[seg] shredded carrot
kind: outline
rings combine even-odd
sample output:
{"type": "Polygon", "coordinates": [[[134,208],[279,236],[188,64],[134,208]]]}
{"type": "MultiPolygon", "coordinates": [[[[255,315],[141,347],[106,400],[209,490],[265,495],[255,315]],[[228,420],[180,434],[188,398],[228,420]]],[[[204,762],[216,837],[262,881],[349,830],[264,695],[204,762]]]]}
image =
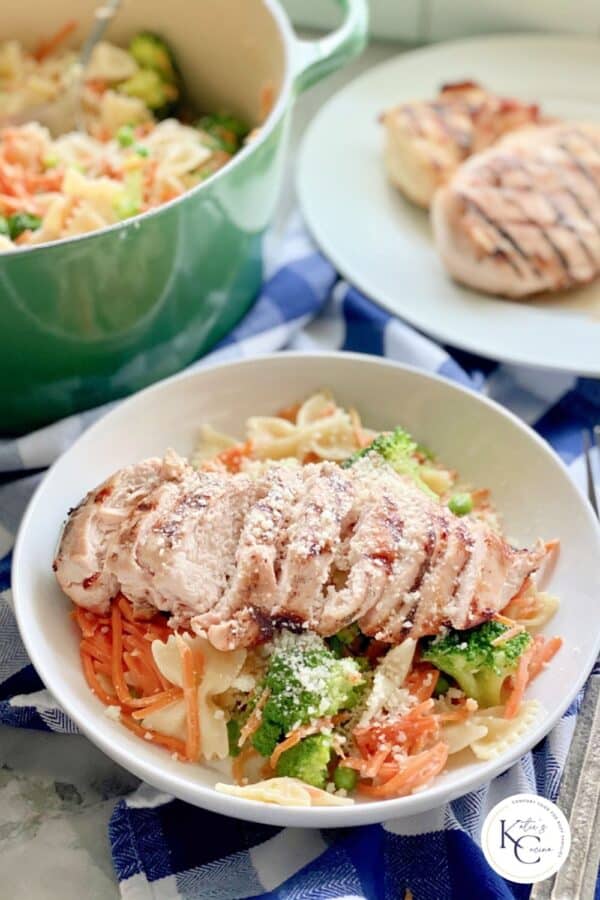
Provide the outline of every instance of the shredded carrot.
{"type": "Polygon", "coordinates": [[[415,697],[421,701],[428,700],[433,695],[440,673],[438,669],[427,663],[420,662],[415,665],[405,680],[404,685],[415,697]]]}
{"type": "Polygon", "coordinates": [[[296,403],[283,408],[276,413],[277,418],[281,418],[286,420],[295,425],[297,418],[297,416],[302,404],[296,403]]]}
{"type": "MultiPolygon", "coordinates": [[[[131,707],[141,707],[147,704],[148,698],[136,698],[132,697],[125,681],[123,665],[123,634],[121,612],[118,603],[113,603],[111,611],[112,633],[112,681],[119,700],[123,705],[131,707]]],[[[152,659],[149,644],[146,652],[149,659],[152,659]]],[[[158,700],[158,695],[153,698],[158,700]]]]}
{"type": "Polygon", "coordinates": [[[76,606],[72,612],[72,616],[78,625],[84,637],[92,637],[100,626],[106,626],[110,624],[110,618],[98,616],[87,611],[80,607],[76,606]]]}
{"type": "Polygon", "coordinates": [[[38,62],[42,61],[57,50],[60,45],[75,31],[78,25],[77,20],[70,20],[62,26],[49,38],[40,42],[32,54],[38,62]]]}
{"type": "Polygon", "coordinates": [[[161,685],[152,668],[148,666],[144,659],[137,650],[130,652],[124,651],[123,656],[123,660],[127,667],[126,681],[136,688],[137,691],[144,697],[151,695],[155,695],[161,692],[161,685]]]}
{"type": "Polygon", "coordinates": [[[262,717],[262,711],[270,695],[270,691],[267,687],[261,695],[256,704],[251,714],[242,728],[240,732],[238,743],[238,747],[242,748],[247,739],[259,728],[262,717]]]}
{"type": "Polygon", "coordinates": [[[357,790],[361,793],[374,799],[385,799],[405,795],[426,784],[440,772],[446,763],[448,755],[448,746],[441,740],[435,746],[416,755],[408,758],[397,767],[397,772],[381,784],[370,784],[359,783],[357,790]]]}
{"type": "Polygon", "coordinates": [[[341,713],[331,717],[324,717],[302,726],[289,733],[281,742],[276,745],[270,757],[269,762],[272,769],[275,769],[280,756],[287,750],[294,746],[306,737],[319,732],[325,728],[330,729],[334,725],[338,724],[349,717],[350,713],[341,713]]]}
{"type": "Polygon", "coordinates": [[[520,708],[526,687],[542,670],[558,651],[562,645],[562,638],[557,636],[549,639],[545,638],[541,635],[537,635],[534,639],[533,645],[520,657],[517,673],[512,679],[511,691],[505,707],[505,718],[512,718],[517,714],[520,708]]]}
{"type": "Polygon", "coordinates": [[[512,624],[506,631],[499,635],[490,642],[492,646],[496,646],[511,639],[525,630],[524,625],[517,623],[512,624]]]}
{"type": "Polygon", "coordinates": [[[183,693],[181,689],[177,688],[172,689],[164,692],[160,695],[160,699],[150,703],[144,708],[133,710],[131,714],[132,718],[136,720],[140,720],[153,713],[161,710],[178,700],[182,699],[183,693]]]}
{"type": "Polygon", "coordinates": [[[513,718],[517,713],[521,705],[525,690],[530,679],[529,670],[529,665],[535,648],[532,646],[521,655],[516,673],[511,679],[512,685],[510,694],[505,707],[505,718],[513,718]]]}
{"type": "Polygon", "coordinates": [[[303,456],[302,461],[302,465],[307,465],[313,463],[319,463],[323,461],[321,457],[313,451],[309,451],[303,456]]]}
{"type": "Polygon", "coordinates": [[[240,752],[238,756],[233,759],[232,768],[232,776],[238,785],[242,784],[244,780],[244,768],[249,759],[260,754],[251,746],[247,746],[240,752]]]}
{"type": "Polygon", "coordinates": [[[551,660],[561,647],[563,643],[562,637],[556,636],[545,640],[540,634],[534,640],[534,648],[529,667],[529,681],[533,680],[543,669],[547,663],[551,660]]]}
{"type": "Polygon", "coordinates": [[[106,662],[111,660],[111,654],[110,646],[107,641],[105,644],[101,643],[95,636],[90,638],[84,638],[80,644],[80,649],[99,661],[106,662]]]}
{"type": "Polygon", "coordinates": [[[98,78],[93,79],[86,79],[86,89],[90,90],[100,96],[105,93],[108,88],[108,83],[104,79],[98,78]]]}
{"type": "Polygon", "coordinates": [[[105,691],[99,682],[92,658],[88,653],[82,650],[81,655],[82,665],[85,677],[89,687],[102,703],[106,705],[113,705],[117,698],[112,696],[105,691]]]}
{"type": "Polygon", "coordinates": [[[496,613],[493,617],[493,620],[511,627],[516,624],[514,620],[500,613],[496,613]]]}
{"type": "Polygon", "coordinates": [[[244,459],[250,457],[252,453],[252,445],[250,441],[241,444],[237,444],[221,452],[216,458],[229,472],[234,473],[239,472],[244,459]]]}
{"type": "Polygon", "coordinates": [[[164,747],[177,755],[183,761],[187,761],[186,746],[183,741],[173,737],[161,734],[158,732],[142,727],[129,716],[123,714],[120,720],[122,724],[137,735],[151,742],[164,747]]]}
{"type": "Polygon", "coordinates": [[[186,755],[191,760],[197,760],[200,753],[200,744],[201,740],[198,699],[198,682],[194,655],[191,648],[178,634],[176,640],[181,659],[182,667],[183,693],[186,710],[187,735],[186,740],[186,755]]]}

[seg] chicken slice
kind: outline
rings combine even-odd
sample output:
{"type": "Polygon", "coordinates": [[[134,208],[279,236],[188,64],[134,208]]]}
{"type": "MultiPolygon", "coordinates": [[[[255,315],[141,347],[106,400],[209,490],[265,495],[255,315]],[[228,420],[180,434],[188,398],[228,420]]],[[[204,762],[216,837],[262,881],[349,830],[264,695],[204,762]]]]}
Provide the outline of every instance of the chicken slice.
{"type": "Polygon", "coordinates": [[[132,511],[128,522],[121,530],[107,564],[126,596],[135,604],[151,604],[159,610],[172,613],[172,627],[188,624],[192,616],[211,610],[220,600],[235,569],[235,557],[244,518],[253,496],[253,481],[247,476],[232,477],[224,472],[197,472],[190,468],[185,478],[177,484],[162,483],[132,511]]]}
{"type": "Polygon", "coordinates": [[[195,616],[190,624],[197,633],[207,633],[215,646],[226,649],[231,643],[237,643],[237,635],[243,634],[250,645],[266,625],[265,620],[276,603],[277,582],[287,541],[287,534],[293,512],[303,489],[306,473],[302,467],[291,468],[282,466],[269,469],[256,485],[256,500],[249,508],[241,531],[235,562],[235,572],[220,603],[210,608],[202,615],[195,616]],[[261,610],[265,611],[265,616],[256,613],[261,610]]]}
{"type": "Polygon", "coordinates": [[[133,508],[160,484],[166,480],[176,483],[188,468],[185,462],[170,451],[164,459],[152,458],[120,470],[87,495],[79,505],[70,512],[53,566],[59,584],[76,604],[99,613],[107,613],[111,599],[118,591],[118,579],[104,566],[114,538],[120,527],[127,522],[133,508]]]}

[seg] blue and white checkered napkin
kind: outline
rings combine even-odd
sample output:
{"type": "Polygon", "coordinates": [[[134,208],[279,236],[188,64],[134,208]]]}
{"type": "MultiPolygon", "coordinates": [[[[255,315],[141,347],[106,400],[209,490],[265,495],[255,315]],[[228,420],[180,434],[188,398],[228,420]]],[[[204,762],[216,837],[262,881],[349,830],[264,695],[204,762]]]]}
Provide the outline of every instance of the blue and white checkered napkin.
{"type": "MultiPolygon", "coordinates": [[[[248,824],[199,810],[143,785],[132,795],[118,802],[109,827],[113,857],[123,896],[132,900],[190,898],[221,900],[259,896],[273,898],[403,898],[409,888],[416,900],[493,900],[529,897],[529,887],[506,882],[488,868],[477,842],[482,820],[488,809],[506,795],[526,791],[555,797],[578,710],[575,703],[547,739],[496,781],[444,807],[410,819],[343,831],[301,831],[248,824]]],[[[215,360],[235,359],[279,349],[341,349],[376,354],[438,372],[486,393],[522,417],[550,442],[571,467],[575,478],[581,480],[581,429],[600,421],[600,382],[509,367],[442,348],[382,310],[339,279],[331,266],[316,251],[297,222],[279,245],[259,300],[240,325],[199,366],[215,360]]],[[[106,411],[106,407],[65,420],[18,440],[0,442],[0,472],[4,477],[0,498],[0,723],[62,732],[76,730],[37,678],[20,642],[10,605],[10,549],[22,512],[41,475],[30,473],[50,464],[95,419],[106,411]]]]}

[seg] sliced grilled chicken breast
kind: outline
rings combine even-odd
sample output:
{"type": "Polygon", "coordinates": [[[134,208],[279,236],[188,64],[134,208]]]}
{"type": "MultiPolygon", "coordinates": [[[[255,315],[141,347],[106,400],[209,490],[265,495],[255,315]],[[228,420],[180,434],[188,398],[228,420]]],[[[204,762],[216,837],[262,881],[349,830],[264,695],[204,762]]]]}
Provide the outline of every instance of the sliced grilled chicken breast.
{"type": "Polygon", "coordinates": [[[92,492],[70,513],[62,535],[58,553],[53,565],[59,584],[75,603],[100,613],[108,611],[110,601],[118,588],[118,580],[105,566],[112,540],[122,526],[127,525],[132,510],[155,488],[162,484],[179,481],[187,467],[181,459],[170,453],[163,460],[156,458],[146,460],[118,471],[92,492]]]}
{"type": "Polygon", "coordinates": [[[437,193],[432,206],[432,221],[436,244],[447,269],[456,280],[482,291],[515,298],[573,287],[594,280],[600,271],[600,124],[566,124],[526,129],[506,137],[494,147],[466,162],[456,173],[448,185],[437,193]]]}
{"type": "Polygon", "coordinates": [[[507,132],[536,123],[540,120],[538,107],[510,98],[499,97],[473,82],[463,82],[444,86],[433,101],[414,101],[402,104],[385,112],[381,118],[386,134],[384,158],[390,180],[413,202],[428,208],[436,190],[447,183],[458,167],[466,158],[489,147],[507,132]]]}
{"type": "Polygon", "coordinates": [[[448,509],[419,490],[411,479],[397,474],[378,457],[368,456],[346,470],[328,461],[303,467],[274,462],[257,474],[196,471],[174,457],[162,463],[155,459],[119,472],[72,513],[57,558],[57,576],[64,590],[77,603],[105,612],[110,598],[121,591],[141,610],[151,606],[170,614],[172,627],[189,627],[222,650],[257,644],[279,626],[307,628],[326,636],[357,620],[364,633],[396,645],[406,638],[438,633],[442,627],[471,628],[505,606],[550,552],[541,541],[533,550],[517,550],[473,517],[457,518],[448,509]],[[107,484],[119,503],[108,530],[106,524],[107,484]],[[94,603],[81,579],[96,573],[94,603]]]}

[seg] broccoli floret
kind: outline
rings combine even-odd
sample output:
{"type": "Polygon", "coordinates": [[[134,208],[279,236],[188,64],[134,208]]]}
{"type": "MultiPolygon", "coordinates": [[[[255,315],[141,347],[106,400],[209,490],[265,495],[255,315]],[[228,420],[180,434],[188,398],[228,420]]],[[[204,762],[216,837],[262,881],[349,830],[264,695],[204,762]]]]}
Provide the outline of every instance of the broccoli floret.
{"type": "Polygon", "coordinates": [[[249,130],[246,124],[229,114],[210,114],[202,117],[196,122],[196,127],[207,135],[207,142],[212,149],[220,150],[232,155],[239,150],[249,130]]]}
{"type": "Polygon", "coordinates": [[[150,32],[140,32],[134,36],[129,45],[129,51],[135,60],[142,69],[153,70],[159,74],[164,81],[174,84],[177,80],[177,69],[172,51],[160,37],[150,32]]]}
{"type": "Polygon", "coordinates": [[[507,631],[507,626],[492,619],[475,628],[463,631],[451,630],[446,635],[424,640],[422,648],[422,659],[430,662],[442,671],[453,678],[468,697],[475,699],[481,707],[495,706],[502,702],[501,693],[505,679],[516,671],[520,657],[532,642],[531,636],[525,631],[497,644],[491,643],[507,631]]]}
{"type": "Polygon", "coordinates": [[[272,655],[266,675],[258,691],[262,692],[265,688],[269,690],[269,697],[262,711],[261,724],[253,736],[252,743],[261,755],[269,756],[278,742],[294,728],[321,717],[332,716],[341,710],[353,708],[360,699],[364,678],[356,661],[350,657],[338,658],[317,635],[284,635],[272,655]]]}
{"type": "Polygon", "coordinates": [[[13,241],[24,232],[28,230],[34,231],[41,227],[42,220],[39,216],[25,212],[18,212],[9,216],[7,220],[8,230],[8,234],[13,241]]]}
{"type": "Polygon", "coordinates": [[[353,791],[356,786],[358,779],[358,774],[356,770],[340,764],[336,768],[333,775],[333,781],[337,789],[349,792],[353,791]]]}
{"type": "Polygon", "coordinates": [[[118,85],[118,91],[128,96],[135,97],[143,101],[147,107],[151,110],[160,118],[166,116],[171,110],[178,97],[178,91],[175,86],[164,81],[156,71],[149,69],[141,69],[130,78],[118,85]]]}
{"type": "Polygon", "coordinates": [[[267,718],[263,715],[260,726],[254,733],[251,740],[252,745],[260,755],[267,757],[271,755],[276,746],[283,737],[283,731],[280,724],[267,718]]]}
{"type": "Polygon", "coordinates": [[[294,746],[282,753],[277,763],[276,772],[278,776],[295,777],[308,784],[321,789],[325,788],[328,777],[328,767],[331,755],[332,740],[330,735],[316,734],[304,739],[294,746]]]}
{"type": "Polygon", "coordinates": [[[359,459],[372,453],[379,455],[398,473],[410,476],[415,482],[419,488],[432,497],[436,496],[421,478],[419,460],[414,456],[418,445],[406,431],[400,427],[396,427],[393,432],[378,435],[370,445],[354,453],[341,464],[345,468],[350,467],[359,459]]]}

